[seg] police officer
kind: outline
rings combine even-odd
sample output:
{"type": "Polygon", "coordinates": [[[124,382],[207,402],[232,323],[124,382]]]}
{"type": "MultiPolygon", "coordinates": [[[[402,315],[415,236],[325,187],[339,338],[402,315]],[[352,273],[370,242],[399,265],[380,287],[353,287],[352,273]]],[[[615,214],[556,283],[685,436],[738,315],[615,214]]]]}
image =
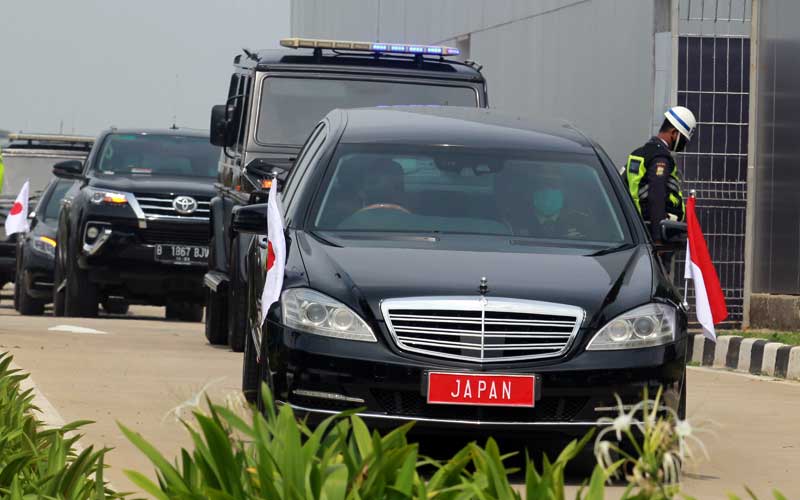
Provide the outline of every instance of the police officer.
{"type": "Polygon", "coordinates": [[[657,135],[642,146],[631,153],[627,161],[623,178],[640,214],[649,225],[653,241],[661,241],[660,221],[667,219],[683,221],[685,216],[685,206],[681,186],[681,179],[672,153],[682,151],[691,139],[696,125],[695,115],[688,109],[681,106],[675,106],[665,111],[665,119],[657,135]]]}

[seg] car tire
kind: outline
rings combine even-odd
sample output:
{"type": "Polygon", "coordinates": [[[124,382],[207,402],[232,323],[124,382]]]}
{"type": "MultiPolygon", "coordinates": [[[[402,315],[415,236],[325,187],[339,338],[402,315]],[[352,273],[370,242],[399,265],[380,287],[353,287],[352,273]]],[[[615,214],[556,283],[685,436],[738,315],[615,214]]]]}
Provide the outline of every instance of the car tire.
{"type": "Polygon", "coordinates": [[[206,291],[205,328],[205,335],[208,341],[212,345],[223,345],[227,344],[228,337],[226,316],[227,312],[227,304],[224,295],[207,288],[206,291]]]}
{"type": "Polygon", "coordinates": [[[65,315],[71,317],[97,317],[99,306],[98,300],[97,287],[89,279],[87,271],[80,269],[77,260],[77,256],[70,255],[67,249],[66,268],[66,278],[64,310],[65,315]]]}
{"type": "Polygon", "coordinates": [[[171,320],[187,322],[200,322],[203,318],[203,305],[182,301],[168,301],[166,305],[166,311],[165,315],[167,320],[171,320]]]}
{"type": "Polygon", "coordinates": [[[686,420],[687,406],[687,388],[686,375],[684,374],[683,380],[681,388],[681,393],[678,406],[677,413],[679,420],[686,420]]]}
{"type": "Polygon", "coordinates": [[[59,290],[60,286],[63,281],[63,271],[60,256],[58,246],[57,248],[57,253],[54,265],[53,296],[52,300],[53,304],[53,315],[57,317],[62,317],[65,313],[65,293],[63,289],[59,290]]]}
{"type": "Polygon", "coordinates": [[[230,254],[230,279],[227,321],[228,344],[234,352],[243,352],[245,345],[245,338],[247,334],[248,319],[247,312],[247,283],[241,283],[239,266],[240,238],[236,237],[233,241],[230,254]]]}
{"type": "Polygon", "coordinates": [[[257,393],[259,389],[260,369],[259,363],[257,357],[255,342],[253,341],[252,334],[248,333],[245,339],[243,362],[242,383],[242,390],[245,398],[248,402],[253,403],[257,401],[257,393]]]}
{"type": "Polygon", "coordinates": [[[25,289],[23,282],[23,276],[18,273],[15,283],[15,299],[18,311],[21,315],[34,316],[40,316],[44,314],[45,305],[44,301],[35,298],[30,296],[25,289]]]}
{"type": "Polygon", "coordinates": [[[112,298],[107,298],[102,302],[102,306],[104,311],[109,314],[124,315],[128,313],[130,304],[126,300],[122,299],[112,298]]]}

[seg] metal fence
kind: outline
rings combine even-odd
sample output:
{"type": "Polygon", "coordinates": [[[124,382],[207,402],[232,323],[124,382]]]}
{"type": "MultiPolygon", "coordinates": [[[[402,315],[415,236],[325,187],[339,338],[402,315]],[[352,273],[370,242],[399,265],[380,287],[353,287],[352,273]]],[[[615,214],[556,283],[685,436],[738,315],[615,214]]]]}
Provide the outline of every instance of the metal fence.
{"type": "MultiPolygon", "coordinates": [[[[749,0],[679,0],[679,23],[677,83],[677,103],[693,110],[699,121],[693,140],[678,160],[684,180],[684,194],[693,188],[697,193],[697,215],[702,227],[725,294],[729,312],[728,327],[739,327],[743,318],[745,216],[747,196],[747,173],[750,45],[749,40],[752,4],[749,0]]],[[[683,261],[678,261],[675,280],[682,283],[683,261]]],[[[693,303],[693,291],[690,286],[688,302],[693,303]]]]}

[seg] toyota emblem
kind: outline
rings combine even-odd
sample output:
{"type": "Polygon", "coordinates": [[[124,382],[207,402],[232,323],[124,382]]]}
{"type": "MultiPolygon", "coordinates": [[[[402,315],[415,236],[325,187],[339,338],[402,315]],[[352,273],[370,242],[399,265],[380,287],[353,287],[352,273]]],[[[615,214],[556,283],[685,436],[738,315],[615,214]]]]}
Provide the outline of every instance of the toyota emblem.
{"type": "Polygon", "coordinates": [[[179,196],[174,199],[172,203],[173,207],[179,214],[186,215],[193,213],[197,208],[197,201],[193,198],[189,196],[179,196]]]}

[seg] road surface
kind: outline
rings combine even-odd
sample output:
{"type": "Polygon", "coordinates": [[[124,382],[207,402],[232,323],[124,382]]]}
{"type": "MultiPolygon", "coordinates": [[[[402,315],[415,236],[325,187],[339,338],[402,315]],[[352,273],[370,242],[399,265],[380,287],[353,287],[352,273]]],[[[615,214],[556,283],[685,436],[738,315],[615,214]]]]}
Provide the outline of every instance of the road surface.
{"type": "MultiPolygon", "coordinates": [[[[83,445],[112,446],[108,462],[112,467],[106,475],[117,489],[128,491],[135,489],[123,473],[124,468],[152,472],[150,464],[122,435],[117,426],[118,421],[143,434],[171,460],[180,448],[191,446],[188,437],[170,412],[195,397],[203,386],[208,386],[208,393],[216,402],[238,394],[242,355],[207,345],[201,323],[163,322],[163,308],[137,307],[126,317],[89,319],[42,317],[19,317],[11,308],[7,287],[0,303],[0,351],[12,352],[17,364],[30,373],[38,389],[65,420],[90,419],[96,422],[84,429],[83,445]]],[[[701,422],[716,435],[703,434],[711,459],[687,465],[684,485],[686,492],[702,499],[727,498],[726,493],[744,494],[743,484],[749,485],[763,498],[771,498],[771,488],[780,488],[788,498],[800,498],[800,383],[775,381],[726,372],[691,368],[688,377],[689,388],[688,409],[690,420],[701,422]]]]}

